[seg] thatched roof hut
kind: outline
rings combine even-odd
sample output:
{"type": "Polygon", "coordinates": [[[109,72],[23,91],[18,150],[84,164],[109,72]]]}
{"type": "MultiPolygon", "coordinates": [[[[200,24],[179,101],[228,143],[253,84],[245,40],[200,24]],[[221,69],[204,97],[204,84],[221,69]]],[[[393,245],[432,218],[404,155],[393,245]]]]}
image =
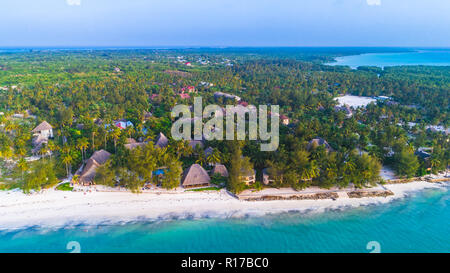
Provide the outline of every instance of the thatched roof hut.
{"type": "Polygon", "coordinates": [[[31,131],[34,133],[40,133],[41,131],[52,130],[52,127],[48,122],[44,121],[42,122],[36,127],[31,131]]]}
{"type": "Polygon", "coordinates": [[[214,175],[218,174],[224,177],[228,177],[229,176],[226,166],[225,166],[221,164],[216,164],[212,170],[211,174],[214,175]]]}
{"type": "Polygon", "coordinates": [[[148,143],[146,142],[137,142],[135,139],[131,138],[127,138],[126,143],[124,146],[126,149],[132,150],[136,148],[142,146],[144,146],[148,143]]]}
{"type": "Polygon", "coordinates": [[[183,175],[182,182],[182,186],[185,188],[199,187],[203,187],[210,186],[210,178],[208,174],[205,169],[198,164],[193,164],[187,169],[185,171],[183,175]]]}
{"type": "Polygon", "coordinates": [[[157,146],[161,148],[167,147],[169,143],[168,139],[167,138],[163,133],[159,133],[158,137],[155,143],[155,146],[157,146]]]}
{"type": "Polygon", "coordinates": [[[86,185],[92,184],[96,173],[96,169],[101,165],[105,164],[108,159],[110,158],[111,154],[108,152],[104,150],[99,150],[94,153],[87,161],[79,178],[79,183],[86,185]]]}
{"type": "Polygon", "coordinates": [[[144,142],[137,142],[133,143],[125,144],[124,147],[129,150],[132,150],[138,147],[144,146],[148,143],[144,142]]]}
{"type": "Polygon", "coordinates": [[[311,140],[308,145],[307,148],[308,150],[314,147],[321,146],[323,145],[327,151],[331,152],[332,151],[334,150],[332,148],[327,141],[322,138],[316,138],[312,140],[311,140]]]}

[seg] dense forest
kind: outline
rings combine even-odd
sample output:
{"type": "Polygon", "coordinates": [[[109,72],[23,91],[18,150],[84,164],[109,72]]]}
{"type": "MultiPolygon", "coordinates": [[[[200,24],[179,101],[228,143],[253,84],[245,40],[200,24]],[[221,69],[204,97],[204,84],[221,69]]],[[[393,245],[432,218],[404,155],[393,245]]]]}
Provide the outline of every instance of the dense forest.
{"type": "MultiPolygon", "coordinates": [[[[0,54],[0,181],[3,188],[19,187],[27,191],[53,186],[62,178],[69,177],[96,151],[103,149],[113,154],[109,161],[99,168],[95,180],[97,184],[126,187],[138,193],[147,181],[152,180],[152,172],[163,167],[168,169],[159,185],[168,189],[178,187],[182,170],[197,162],[207,169],[216,163],[223,163],[231,174],[224,183],[233,192],[239,192],[248,187],[261,188],[262,182],[247,186],[239,179],[241,173],[254,168],[259,181],[266,167],[273,182],[270,186],[277,187],[287,186],[300,189],[313,185],[328,188],[334,186],[345,187],[352,184],[358,187],[365,187],[381,181],[379,174],[382,165],[394,169],[399,177],[419,176],[446,170],[450,158],[449,139],[447,133],[429,129],[431,125],[449,128],[450,67],[412,66],[381,68],[363,67],[353,70],[348,67],[324,65],[338,56],[380,51],[377,49],[249,49],[100,50],[41,50],[0,54]],[[280,105],[280,113],[290,118],[290,124],[280,126],[280,146],[275,152],[261,152],[256,141],[208,141],[204,147],[210,147],[215,151],[207,156],[199,147],[192,148],[186,141],[176,141],[170,138],[170,129],[174,120],[170,115],[171,108],[177,104],[192,105],[194,96],[202,96],[204,104],[230,105],[230,100],[216,99],[213,94],[220,91],[239,96],[244,101],[254,105],[280,105]],[[350,118],[342,111],[336,111],[335,97],[347,94],[372,97],[387,96],[389,100],[380,100],[363,108],[354,109],[350,118]],[[42,121],[46,121],[53,126],[54,137],[41,147],[39,160],[31,161],[26,159],[32,155],[32,129],[42,121]],[[159,150],[153,144],[160,132],[169,137],[169,145],[159,150]],[[124,146],[130,138],[148,142],[145,146],[130,150],[124,146]],[[118,120],[130,121],[133,126],[122,129],[106,126],[118,120]],[[180,94],[189,86],[195,87],[195,93],[183,98],[180,94]],[[326,140],[327,145],[310,145],[312,140],[318,138],[326,140]],[[421,157],[420,150],[425,147],[429,153],[421,157]]],[[[394,51],[401,49],[383,49],[394,51]]]]}

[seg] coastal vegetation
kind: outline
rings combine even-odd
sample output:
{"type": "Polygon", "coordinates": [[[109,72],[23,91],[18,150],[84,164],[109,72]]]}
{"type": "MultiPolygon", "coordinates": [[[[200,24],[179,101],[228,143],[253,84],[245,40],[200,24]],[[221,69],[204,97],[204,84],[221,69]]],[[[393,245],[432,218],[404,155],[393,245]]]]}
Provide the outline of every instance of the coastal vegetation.
{"type": "Polygon", "coordinates": [[[167,189],[179,187],[183,169],[197,163],[208,171],[216,164],[224,164],[228,170],[229,178],[214,178],[211,183],[219,185],[224,183],[230,191],[238,193],[249,187],[291,187],[295,189],[317,186],[324,188],[349,186],[366,187],[380,181],[379,173],[383,165],[393,168],[399,177],[412,177],[445,170],[449,164],[450,153],[448,133],[433,128],[449,128],[450,67],[430,67],[424,66],[377,68],[363,67],[353,70],[348,67],[323,65],[337,56],[356,53],[352,51],[292,49],[277,50],[261,49],[187,50],[110,50],[1,53],[0,61],[0,157],[2,161],[0,178],[9,188],[20,187],[26,192],[55,186],[63,178],[72,177],[95,152],[102,149],[113,155],[96,169],[95,184],[126,188],[138,193],[148,184],[167,189]],[[236,102],[214,96],[214,92],[224,92],[239,96],[244,102],[255,105],[280,105],[280,112],[290,118],[289,124],[280,126],[280,146],[276,152],[261,152],[256,141],[207,141],[204,146],[211,147],[213,152],[206,155],[203,147],[191,146],[185,141],[175,141],[169,137],[173,120],[169,114],[173,106],[180,103],[192,105],[194,96],[202,96],[205,104],[214,103],[222,106],[236,102]],[[342,111],[336,111],[334,98],[346,94],[373,97],[388,97],[352,111],[351,116],[342,111]],[[53,136],[35,150],[32,129],[44,120],[53,127],[53,136]],[[167,146],[158,148],[155,144],[160,132],[169,138],[167,146]],[[242,178],[256,170],[256,183],[245,183],[242,178]],[[131,138],[144,144],[132,149],[125,148],[131,138]],[[264,168],[271,179],[269,185],[260,184],[264,168]],[[320,138],[326,140],[327,145],[310,145],[311,140],[320,138]],[[118,122],[131,123],[123,128],[113,125],[118,122]],[[418,150],[426,147],[427,153],[418,150]]]}

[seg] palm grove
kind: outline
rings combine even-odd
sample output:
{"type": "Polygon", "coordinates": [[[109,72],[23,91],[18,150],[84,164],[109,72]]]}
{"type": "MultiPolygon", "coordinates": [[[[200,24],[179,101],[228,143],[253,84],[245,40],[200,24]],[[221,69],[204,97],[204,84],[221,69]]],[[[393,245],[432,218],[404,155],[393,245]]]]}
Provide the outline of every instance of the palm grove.
{"type": "MultiPolygon", "coordinates": [[[[22,187],[25,191],[53,186],[62,178],[74,173],[96,150],[103,149],[113,154],[106,164],[100,167],[95,178],[96,183],[112,186],[122,186],[138,192],[146,182],[156,180],[152,173],[161,168],[166,169],[165,175],[156,182],[162,187],[170,189],[178,186],[182,170],[196,162],[207,168],[219,162],[227,166],[230,175],[226,182],[228,189],[238,193],[247,187],[240,179],[241,173],[255,168],[259,180],[266,167],[275,187],[289,186],[298,189],[313,185],[328,188],[334,186],[345,187],[351,183],[359,187],[367,186],[380,180],[379,173],[382,164],[392,167],[399,176],[409,177],[445,170],[449,161],[449,144],[447,135],[426,129],[426,125],[442,125],[449,128],[449,110],[450,71],[449,67],[395,67],[382,70],[368,67],[352,70],[346,67],[331,67],[320,64],[339,53],[291,52],[281,55],[269,50],[255,54],[228,51],[174,50],[164,51],[150,50],[39,52],[0,54],[0,86],[4,86],[0,98],[0,151],[2,176],[6,182],[1,187],[22,187]],[[190,147],[186,142],[171,140],[167,148],[156,148],[153,143],[160,132],[169,137],[172,121],[170,111],[177,103],[192,104],[193,96],[183,98],[179,96],[180,89],[193,85],[206,104],[213,103],[225,106],[229,101],[214,98],[213,93],[219,91],[237,95],[250,104],[278,104],[282,113],[289,116],[292,124],[280,127],[280,148],[274,152],[260,152],[258,143],[251,141],[211,141],[206,144],[213,148],[214,154],[206,156],[201,150],[190,147]],[[396,103],[379,102],[354,111],[352,118],[334,109],[336,102],[332,99],[340,94],[375,96],[384,95],[392,97],[396,103]],[[24,160],[31,152],[31,129],[44,119],[54,126],[54,138],[40,148],[42,159],[35,161],[24,160]],[[131,150],[123,147],[130,138],[143,140],[148,144],[131,150]],[[416,155],[417,148],[425,146],[433,149],[429,159],[424,160],[416,155]],[[134,125],[123,129],[104,126],[120,119],[129,121],[134,125]],[[327,141],[332,149],[309,145],[311,140],[319,137],[327,141]],[[180,54],[197,65],[190,67],[175,61],[180,54]],[[210,60],[207,65],[196,63],[199,58],[210,60]],[[224,59],[233,61],[233,65],[224,65],[224,59]],[[146,112],[153,113],[149,119],[144,116],[146,112]],[[214,82],[214,86],[201,84],[214,82]]],[[[263,187],[259,181],[250,187],[263,187]]]]}

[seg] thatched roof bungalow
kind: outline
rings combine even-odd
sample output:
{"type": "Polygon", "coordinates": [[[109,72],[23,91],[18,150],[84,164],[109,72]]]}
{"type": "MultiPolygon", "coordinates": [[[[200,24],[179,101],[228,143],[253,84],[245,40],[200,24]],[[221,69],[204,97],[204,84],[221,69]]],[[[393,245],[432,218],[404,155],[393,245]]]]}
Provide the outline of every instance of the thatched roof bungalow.
{"type": "Polygon", "coordinates": [[[250,185],[256,182],[256,174],[255,170],[252,169],[248,170],[241,169],[241,173],[240,177],[241,181],[245,183],[246,185],[250,185]]]}
{"type": "Polygon", "coordinates": [[[32,132],[33,134],[42,136],[46,138],[52,138],[53,136],[53,132],[52,127],[48,122],[44,121],[32,130],[32,132]]]}
{"type": "Polygon", "coordinates": [[[181,183],[184,188],[205,187],[210,186],[210,178],[208,174],[205,169],[198,164],[193,164],[187,169],[185,171],[182,178],[182,182],[181,183]]]}
{"type": "Polygon", "coordinates": [[[218,174],[224,177],[228,177],[229,175],[228,171],[227,170],[226,166],[225,166],[221,164],[216,164],[213,168],[211,172],[212,175],[214,175],[218,174]]]}
{"type": "Polygon", "coordinates": [[[156,146],[160,147],[158,148],[163,148],[168,146],[169,142],[168,138],[162,133],[160,132],[156,140],[155,145],[156,146]]]}
{"type": "Polygon", "coordinates": [[[106,161],[110,158],[111,154],[108,152],[102,149],[102,150],[97,151],[89,158],[84,167],[79,177],[79,183],[85,185],[89,185],[93,184],[93,181],[96,173],[96,169],[100,166],[106,163],[106,161]]]}
{"type": "Polygon", "coordinates": [[[320,146],[324,146],[325,148],[328,152],[332,152],[333,150],[333,149],[329,144],[327,141],[322,138],[315,138],[310,141],[307,147],[308,151],[309,150],[312,148],[320,146]]]}

